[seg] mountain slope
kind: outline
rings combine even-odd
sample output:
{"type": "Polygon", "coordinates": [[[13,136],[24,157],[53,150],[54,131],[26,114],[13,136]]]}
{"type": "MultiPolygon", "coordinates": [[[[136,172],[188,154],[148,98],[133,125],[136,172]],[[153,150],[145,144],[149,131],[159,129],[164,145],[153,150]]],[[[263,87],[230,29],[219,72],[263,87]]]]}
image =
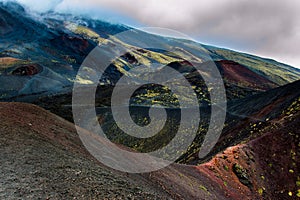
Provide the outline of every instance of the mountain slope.
{"type": "Polygon", "coordinates": [[[105,167],[93,159],[84,148],[76,132],[74,125],[44,110],[32,105],[15,103],[0,103],[0,114],[1,118],[0,125],[0,161],[1,165],[0,172],[1,177],[0,184],[0,199],[16,199],[20,198],[33,199],[39,198],[50,199],[113,199],[111,198],[122,199],[126,198],[133,199],[167,199],[171,197],[159,188],[146,181],[141,177],[128,177],[128,175],[114,171],[105,167]]]}
{"type": "MultiPolygon", "coordinates": [[[[236,111],[235,115],[240,118],[233,118],[233,123],[228,124],[215,148],[207,159],[194,163],[192,157],[186,157],[185,163],[193,164],[194,168],[184,169],[190,173],[182,173],[182,177],[189,179],[190,185],[197,186],[201,185],[202,190],[207,191],[210,195],[206,196],[205,199],[298,199],[300,195],[299,173],[300,137],[299,125],[300,115],[300,96],[299,89],[300,81],[290,84],[255,96],[233,104],[229,108],[229,112],[234,107],[236,111]],[[197,177],[198,182],[190,177],[197,177]],[[257,106],[252,109],[253,105],[257,106]],[[220,196],[213,196],[220,194],[220,196]]],[[[156,178],[160,180],[164,173],[169,174],[169,170],[165,168],[166,172],[162,171],[156,178]]],[[[197,150],[194,159],[199,161],[197,150]]],[[[164,181],[168,190],[172,187],[164,181]]],[[[184,168],[177,165],[177,170],[184,168]]],[[[175,176],[168,175],[173,178],[175,176]]]]}
{"type": "Polygon", "coordinates": [[[54,199],[128,199],[228,199],[222,189],[208,177],[198,172],[195,167],[175,164],[169,167],[159,171],[140,175],[122,173],[109,169],[93,159],[83,147],[77,134],[74,125],[40,108],[29,104],[15,103],[0,103],[0,113],[1,117],[0,126],[0,160],[1,166],[0,173],[1,177],[0,184],[0,197],[4,199],[13,199],[22,198],[35,199],[39,198],[54,199]]]}
{"type": "MultiPolygon", "coordinates": [[[[237,138],[225,146],[220,139],[218,151],[213,151],[212,159],[196,166],[190,166],[178,164],[174,164],[162,170],[148,174],[136,175],[128,175],[111,170],[91,158],[82,145],[72,124],[56,116],[33,105],[14,103],[1,103],[0,142],[2,167],[0,172],[2,176],[0,196],[4,198],[23,197],[33,198],[40,196],[54,198],[115,198],[129,197],[134,198],[163,199],[167,198],[184,199],[287,199],[292,195],[292,200],[299,192],[299,183],[298,170],[300,150],[299,143],[300,95],[292,90],[297,90],[299,82],[291,84],[260,95],[260,97],[252,100],[257,102],[268,99],[270,95],[278,94],[271,102],[276,104],[265,102],[260,109],[264,114],[267,108],[270,113],[263,116],[270,117],[266,124],[254,126],[252,134],[242,139],[235,135],[238,131],[244,131],[248,129],[249,123],[253,125],[254,121],[245,123],[242,118],[230,136],[237,138]],[[284,99],[279,105],[275,99],[284,99]],[[274,105],[272,110],[268,109],[270,105],[274,105]]],[[[258,114],[254,111],[243,117],[246,120],[257,120],[258,114]]],[[[251,104],[249,99],[247,104],[251,104]]],[[[226,133],[224,137],[229,137],[226,133]]]]}
{"type": "MultiPolygon", "coordinates": [[[[265,77],[269,80],[280,85],[283,85],[294,81],[299,80],[299,76],[300,70],[295,68],[293,69],[288,65],[281,63],[277,62],[274,60],[260,57],[244,53],[239,53],[231,50],[213,47],[211,46],[204,46],[209,50],[210,54],[214,60],[232,60],[243,65],[248,67],[248,68],[256,73],[261,75],[265,77]]],[[[300,66],[295,66],[298,67],[300,66]]]]}
{"type": "MultiPolygon", "coordinates": [[[[179,161],[183,163],[196,164],[206,161],[219,152],[223,151],[228,147],[249,141],[261,135],[267,130],[271,132],[277,130],[278,126],[277,120],[281,119],[293,114],[289,109],[295,112],[299,111],[295,108],[290,108],[291,105],[299,100],[300,92],[298,89],[300,86],[300,81],[298,81],[293,83],[258,94],[240,100],[236,100],[228,102],[227,114],[224,128],[218,142],[208,156],[203,160],[198,159],[199,144],[201,144],[201,137],[197,138],[192,148],[188,150],[186,154],[179,161]]],[[[205,131],[201,131],[197,134],[205,134],[205,131]]]]}
{"type": "MultiPolygon", "coordinates": [[[[242,98],[281,85],[298,80],[300,76],[300,71],[290,66],[279,63],[275,61],[215,47],[207,46],[191,41],[180,39],[168,38],[139,31],[123,25],[104,22],[83,17],[53,13],[35,14],[28,14],[24,8],[14,2],[0,2],[0,25],[1,29],[0,48],[0,58],[19,59],[26,65],[13,64],[7,59],[1,61],[0,74],[0,83],[6,85],[1,91],[3,101],[12,99],[23,101],[26,96],[34,99],[51,95],[70,93],[78,69],[88,54],[100,43],[125,47],[131,51],[113,61],[107,70],[107,76],[101,80],[110,90],[122,75],[137,78],[130,73],[130,69],[144,65],[151,67],[157,64],[167,65],[173,62],[193,61],[200,64],[211,60],[211,58],[218,63],[228,60],[234,61],[237,65],[232,65],[228,68],[223,65],[225,85],[231,88],[227,94],[229,99],[242,98]],[[227,76],[230,71],[239,71],[241,66],[248,71],[246,75],[253,74],[244,81],[245,76],[227,76]],[[117,37],[116,34],[132,30],[133,39],[128,41],[117,37]],[[166,49],[145,49],[140,46],[150,46],[163,44],[166,49]],[[32,75],[30,66],[38,66],[32,75]],[[14,82],[15,84],[7,85],[8,82],[14,82]],[[234,78],[233,82],[227,78],[234,78]]],[[[90,82],[81,77],[80,81],[85,85],[90,82]]],[[[102,54],[107,53],[105,49],[102,54]]],[[[155,90],[150,92],[155,94],[155,90]]]]}
{"type": "Polygon", "coordinates": [[[253,136],[245,142],[228,148],[224,151],[218,154],[210,161],[197,167],[199,171],[213,178],[213,180],[223,186],[224,190],[229,194],[234,195],[236,199],[240,199],[245,193],[247,199],[296,199],[300,198],[299,169],[300,142],[299,138],[300,134],[299,130],[300,110],[300,98],[298,97],[282,115],[272,120],[269,125],[263,128],[257,128],[256,132],[256,137],[253,136]]]}
{"type": "MultiPolygon", "coordinates": [[[[19,103],[0,103],[0,176],[0,199],[30,198],[63,199],[67,198],[92,199],[230,199],[296,199],[300,196],[299,158],[300,80],[300,70],[272,60],[234,51],[200,44],[196,42],[183,39],[170,38],[151,34],[122,25],[109,23],[84,17],[53,13],[31,14],[15,2],[0,3],[0,101],[13,101],[30,102],[43,107],[60,116],[55,115],[36,106],[19,103]],[[189,81],[199,100],[201,115],[200,126],[195,140],[177,161],[182,164],[174,164],[165,169],[147,174],[125,174],[107,168],[93,158],[84,148],[73,125],[62,118],[72,121],[72,87],[75,81],[87,88],[92,82],[86,77],[75,78],[79,68],[86,57],[99,44],[126,47],[129,51],[111,61],[100,81],[95,100],[98,119],[109,139],[119,144],[132,148],[136,151],[147,152],[157,149],[169,142],[177,131],[179,115],[178,101],[168,88],[150,84],[137,90],[130,99],[132,119],[142,126],[149,122],[149,105],[158,104],[168,107],[169,121],[161,132],[154,137],[141,140],[126,136],[115,124],[110,107],[111,95],[116,84],[123,75],[139,83],[141,77],[137,77],[129,70],[142,66],[162,70],[167,66],[177,70],[189,81]],[[217,144],[204,159],[198,159],[198,153],[209,124],[210,114],[210,89],[191,63],[195,63],[204,69],[214,62],[222,76],[226,90],[228,106],[225,128],[217,144]],[[118,38],[117,34],[132,30],[133,40],[118,38]],[[142,47],[162,44],[165,49],[142,47]]],[[[111,53],[109,48],[103,48],[100,52],[104,54],[111,53]]],[[[177,82],[179,77],[171,76],[168,81],[177,82]]],[[[123,89],[131,86],[124,84],[123,89]]],[[[182,91],[187,88],[178,86],[182,91]]]]}

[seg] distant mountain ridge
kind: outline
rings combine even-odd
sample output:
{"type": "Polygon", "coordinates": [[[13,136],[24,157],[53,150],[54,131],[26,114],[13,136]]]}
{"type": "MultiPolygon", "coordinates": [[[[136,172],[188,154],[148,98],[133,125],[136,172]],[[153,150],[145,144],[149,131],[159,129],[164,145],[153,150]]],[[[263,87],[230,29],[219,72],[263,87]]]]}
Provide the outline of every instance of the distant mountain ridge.
{"type": "MultiPolygon", "coordinates": [[[[71,198],[82,199],[224,199],[295,199],[300,197],[300,128],[300,70],[276,61],[226,49],[203,45],[193,41],[165,37],[151,34],[120,24],[114,24],[84,17],[53,13],[31,14],[15,2],[0,2],[0,101],[5,101],[0,104],[0,199],[22,198],[67,199],[71,198]],[[160,72],[168,66],[183,75],[197,95],[201,117],[194,141],[183,153],[174,146],[169,153],[178,156],[177,162],[159,171],[141,174],[130,174],[116,171],[105,166],[90,155],[80,139],[73,123],[72,102],[72,89],[78,70],[86,57],[97,45],[106,43],[112,46],[126,47],[130,50],[112,61],[101,77],[95,96],[95,108],[98,121],[106,136],[119,147],[139,152],[150,152],[159,149],[169,143],[177,132],[181,117],[178,100],[169,89],[160,85],[151,84],[138,88],[131,97],[129,109],[131,117],[135,123],[142,126],[150,123],[149,112],[150,106],[159,104],[165,107],[168,119],[162,130],[153,137],[145,138],[137,138],[125,133],[115,122],[111,108],[111,96],[116,84],[123,75],[137,82],[142,78],[130,73],[131,69],[146,66],[150,68],[158,66],[156,70],[160,72]],[[198,154],[207,132],[211,118],[211,102],[210,93],[212,87],[207,86],[200,72],[192,65],[196,63],[202,69],[215,65],[223,78],[227,100],[227,109],[217,105],[220,111],[226,111],[226,119],[222,133],[216,144],[206,157],[200,159],[198,154]],[[119,40],[115,35],[132,29],[135,37],[132,41],[119,40]],[[153,44],[162,44],[171,51],[155,48],[142,48],[138,45],[142,42],[146,46],[153,44]],[[36,104],[15,103],[14,101],[36,104]]],[[[81,75],[76,81],[89,90],[91,80],[81,75]]],[[[178,76],[171,75],[167,81],[176,83],[178,76]]],[[[187,123],[182,131],[188,130],[191,124],[187,123]]],[[[112,53],[107,49],[101,49],[101,53],[112,53]]],[[[125,91],[131,84],[122,84],[125,91]]],[[[187,89],[178,84],[178,91],[187,89]]],[[[153,74],[147,73],[149,79],[153,78],[153,74]]],[[[129,162],[136,157],[127,157],[129,162]]],[[[86,123],[94,123],[95,119],[88,121],[86,123]]],[[[186,140],[186,134],[179,139],[186,140]]],[[[189,97],[183,97],[188,103],[189,97]]],[[[187,106],[181,109],[191,109],[187,106]]]]}
{"type": "MultiPolygon", "coordinates": [[[[70,92],[73,83],[78,69],[88,54],[100,43],[107,39],[111,44],[122,45],[130,45],[123,41],[118,40],[113,36],[133,28],[118,24],[113,24],[102,21],[90,19],[84,17],[59,14],[51,12],[40,14],[40,17],[28,14],[24,8],[15,2],[0,2],[0,23],[1,33],[0,44],[0,58],[9,58],[0,60],[0,83],[6,87],[1,88],[1,99],[17,98],[31,95],[44,96],[70,92]],[[19,67],[18,63],[12,63],[12,59],[21,59],[23,64],[19,67]],[[33,70],[34,74],[28,73],[33,70]],[[8,82],[15,83],[7,85],[8,82]],[[34,66],[39,66],[37,70],[34,66]]],[[[300,78],[300,70],[272,60],[220,48],[204,45],[191,41],[180,39],[168,38],[151,34],[136,30],[137,41],[132,42],[144,41],[145,45],[154,41],[167,45],[173,52],[164,52],[160,50],[150,49],[141,50],[137,47],[130,54],[121,57],[110,65],[108,71],[108,79],[102,79],[107,86],[116,81],[121,76],[131,76],[129,70],[142,64],[150,66],[156,63],[165,65],[175,62],[181,62],[183,58],[202,63],[210,60],[209,56],[218,63],[228,60],[238,64],[229,68],[235,72],[228,71],[228,62],[221,64],[225,83],[233,91],[228,93],[229,99],[241,98],[259,92],[295,81],[300,78]],[[246,80],[238,80],[243,77],[234,75],[228,76],[229,73],[234,73],[240,70],[239,65],[241,65],[253,75],[246,80]],[[238,94],[233,94],[235,90],[239,90],[238,94]],[[268,83],[266,87],[259,86],[268,83]],[[235,80],[227,80],[233,77],[235,80]]],[[[89,82],[82,80],[83,85],[89,82]]]]}

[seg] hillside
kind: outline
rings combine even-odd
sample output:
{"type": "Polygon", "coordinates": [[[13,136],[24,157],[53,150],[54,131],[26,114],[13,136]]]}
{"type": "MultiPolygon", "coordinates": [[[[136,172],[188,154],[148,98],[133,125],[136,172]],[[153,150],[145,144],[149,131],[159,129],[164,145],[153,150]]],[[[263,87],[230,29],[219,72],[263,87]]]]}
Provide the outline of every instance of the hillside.
{"type": "Polygon", "coordinates": [[[74,125],[42,109],[32,105],[16,103],[0,103],[0,114],[1,118],[0,125],[0,161],[1,165],[0,196],[1,199],[16,199],[20,198],[33,199],[39,198],[48,199],[83,199],[92,198],[109,199],[113,198],[122,199],[126,198],[133,199],[155,199],[160,198],[167,199],[171,197],[161,189],[140,177],[129,176],[125,174],[114,171],[105,167],[90,156],[81,143],[76,131],[74,125]]]}
{"type": "MultiPolygon", "coordinates": [[[[152,34],[135,28],[86,17],[52,12],[40,13],[31,13],[14,1],[0,1],[0,199],[181,199],[235,200],[246,199],[300,199],[300,138],[300,69],[269,59],[221,48],[201,44],[195,41],[152,34]],[[93,130],[98,121],[107,138],[122,149],[139,153],[147,153],[162,149],[170,143],[180,128],[182,135],[177,139],[181,143],[173,146],[161,155],[166,159],[173,157],[179,158],[171,165],[158,171],[140,174],[133,174],[121,172],[109,168],[94,158],[82,143],[76,128],[89,136],[95,136],[93,130]],[[128,128],[128,133],[117,123],[112,109],[128,110],[133,122],[143,128],[156,120],[149,111],[153,105],[159,110],[158,105],[165,108],[167,116],[160,131],[152,137],[140,138],[130,135],[129,118],[123,117],[122,125],[128,128]],[[95,90],[94,99],[90,104],[97,115],[86,120],[87,127],[91,127],[90,132],[80,127],[75,127],[72,109],[86,106],[81,103],[73,106],[74,84],[83,92],[95,90]],[[209,129],[217,130],[223,127],[209,127],[223,115],[212,115],[214,106],[218,111],[225,111],[226,115],[224,127],[220,136],[206,145],[214,147],[205,157],[199,159],[199,152],[209,129]],[[187,134],[192,128],[196,133],[188,148],[180,151],[176,148],[191,137],[187,134]],[[215,90],[222,88],[223,84],[227,96],[217,95],[219,102],[212,101],[215,90]],[[122,94],[132,90],[135,85],[145,82],[127,99],[122,94]],[[113,108],[112,95],[118,86],[118,103],[113,108]],[[172,83],[179,95],[165,85],[172,83]],[[201,120],[191,125],[194,115],[201,120]],[[158,84],[154,83],[155,78],[163,80],[158,84]],[[195,94],[182,93],[191,89],[195,94]],[[122,77],[127,80],[118,85],[122,77]],[[184,122],[182,111],[186,113],[184,122]],[[185,86],[181,80],[187,81],[185,86]],[[142,72],[137,75],[135,70],[142,72]],[[196,115],[199,108],[200,116],[196,115]]],[[[131,155],[126,157],[127,163],[138,163],[139,159],[131,155]]],[[[97,138],[100,144],[107,142],[102,136],[97,135],[91,139],[97,138]]],[[[81,117],[90,116],[83,109],[81,117]]],[[[93,148],[103,150],[101,145],[93,148]]],[[[105,154],[110,159],[114,160],[109,154],[105,154]]],[[[86,97],[84,92],[80,97],[86,97]]]]}
{"type": "MultiPolygon", "coordinates": [[[[191,166],[176,164],[162,170],[148,174],[134,175],[121,173],[105,167],[93,159],[83,147],[75,130],[74,125],[44,110],[32,105],[17,103],[0,103],[1,125],[1,137],[0,141],[1,153],[1,190],[0,194],[2,198],[12,198],[25,197],[30,198],[41,197],[57,199],[62,198],[71,198],[75,197],[79,199],[92,198],[118,198],[177,199],[275,199],[294,199],[299,193],[299,176],[297,178],[300,152],[299,143],[300,95],[291,91],[298,89],[299,82],[270,92],[260,96],[261,100],[277,92],[275,99],[288,99],[279,104],[272,104],[274,109],[269,110],[270,104],[261,105],[260,109],[264,114],[266,109],[271,112],[264,116],[275,116],[262,125],[252,126],[253,130],[249,136],[242,139],[232,134],[236,139],[234,144],[230,144],[214,154],[212,158],[199,165],[191,166]]],[[[235,132],[247,130],[250,121],[258,115],[249,114],[246,124],[242,119],[237,128],[231,127],[235,132]]]]}
{"type": "MultiPolygon", "coordinates": [[[[0,72],[1,94],[0,99],[7,101],[15,100],[22,101],[31,101],[36,98],[70,93],[79,67],[90,52],[99,44],[124,47],[130,51],[115,60],[108,66],[106,75],[101,80],[101,84],[106,85],[104,89],[109,91],[122,75],[137,79],[130,73],[130,69],[144,65],[151,67],[157,64],[166,65],[173,63],[181,63],[183,69],[189,68],[186,61],[202,64],[212,60],[216,61],[218,66],[222,68],[225,85],[229,88],[227,95],[229,99],[241,98],[298,80],[300,76],[300,70],[271,60],[246,54],[204,45],[196,42],[182,39],[168,38],[151,34],[122,25],[77,16],[58,14],[52,12],[41,14],[30,14],[16,2],[0,2],[0,26],[1,30],[0,47],[0,72]],[[133,38],[125,40],[122,35],[127,32],[133,38]],[[154,46],[161,47],[161,49],[143,48],[143,46],[154,46]],[[245,73],[242,77],[240,73],[245,73]],[[7,84],[12,82],[15,84],[7,84]]],[[[207,100],[205,89],[199,81],[195,83],[196,91],[205,93],[202,100],[207,100]]],[[[86,85],[91,81],[80,76],[77,80],[86,85]]],[[[109,53],[109,50],[101,49],[103,54],[109,53]]],[[[145,103],[142,95],[137,100],[145,103]]],[[[154,97],[156,92],[149,89],[154,97]]],[[[171,76],[169,81],[174,81],[171,76]]],[[[184,69],[182,74],[187,73],[184,69]]]]}
{"type": "MultiPolygon", "coordinates": [[[[272,119],[266,124],[256,123],[252,121],[252,128],[251,135],[246,139],[241,142],[234,142],[237,144],[230,147],[216,155],[213,159],[206,163],[198,166],[199,171],[211,177],[213,177],[214,181],[222,185],[225,191],[234,198],[240,199],[242,194],[247,199],[297,199],[300,197],[299,168],[300,142],[299,138],[300,134],[299,130],[300,108],[300,99],[298,95],[279,116],[272,119]]],[[[274,103],[273,111],[270,106],[266,106],[263,112],[268,111],[273,114],[278,104],[274,103]]],[[[244,124],[244,126],[239,126],[239,130],[248,129],[248,126],[244,124]]],[[[231,138],[238,137],[233,133],[231,133],[231,138]]]]}
{"type": "MultiPolygon", "coordinates": [[[[228,106],[226,119],[226,123],[221,136],[214,148],[205,160],[215,154],[224,150],[228,147],[233,146],[250,141],[260,136],[268,130],[269,132],[277,131],[280,127],[277,121],[291,116],[291,121],[298,119],[294,116],[294,112],[298,112],[297,102],[299,101],[300,93],[298,89],[300,86],[300,81],[298,81],[293,83],[277,88],[268,91],[260,94],[257,94],[241,100],[236,100],[228,102],[228,106]],[[291,107],[292,104],[295,107],[291,107]]],[[[189,150],[187,154],[183,156],[181,162],[194,164],[204,162],[198,160],[197,150],[199,147],[199,143],[201,143],[201,139],[196,138],[195,147],[189,150]]],[[[203,134],[205,132],[199,132],[199,135],[203,134]]],[[[286,134],[286,131],[282,132],[286,134]]]]}

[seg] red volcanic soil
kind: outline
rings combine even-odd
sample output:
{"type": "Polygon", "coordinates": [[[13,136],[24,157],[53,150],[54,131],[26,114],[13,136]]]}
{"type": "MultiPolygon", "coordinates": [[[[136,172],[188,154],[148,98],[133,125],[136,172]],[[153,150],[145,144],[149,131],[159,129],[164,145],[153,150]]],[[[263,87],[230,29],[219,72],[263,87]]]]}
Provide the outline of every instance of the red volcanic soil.
{"type": "Polygon", "coordinates": [[[222,73],[224,78],[233,83],[242,85],[248,87],[264,90],[267,90],[275,87],[279,85],[277,85],[271,81],[264,77],[252,71],[246,67],[236,62],[228,60],[222,60],[216,62],[217,66],[219,66],[221,73],[222,73]]]}
{"type": "Polygon", "coordinates": [[[63,35],[59,37],[54,39],[51,41],[60,47],[67,47],[70,51],[70,49],[76,53],[81,54],[82,54],[86,55],[90,50],[90,48],[92,48],[88,40],[82,38],[77,36],[72,37],[67,35],[63,35]]]}
{"type": "Polygon", "coordinates": [[[193,64],[186,60],[179,62],[181,65],[192,66],[193,66],[193,64]]]}
{"type": "Polygon", "coordinates": [[[300,114],[299,110],[300,101],[290,111],[269,122],[270,126],[265,128],[255,138],[229,148],[215,156],[209,162],[196,166],[174,164],[162,170],[145,174],[126,174],[107,168],[90,156],[82,144],[76,132],[74,125],[34,105],[15,103],[0,103],[0,113],[1,117],[0,124],[0,195],[0,199],[21,198],[70,199],[70,198],[83,199],[206,199],[297,199],[297,193],[300,188],[299,183],[300,147],[299,130],[300,114]]]}
{"type": "Polygon", "coordinates": [[[139,176],[130,175],[109,169],[101,164],[91,157],[82,144],[76,132],[74,125],[57,116],[46,111],[36,106],[18,103],[0,103],[0,177],[0,199],[160,199],[170,199],[169,195],[159,187],[139,176]]]}
{"type": "Polygon", "coordinates": [[[42,67],[41,66],[37,64],[31,63],[28,61],[18,59],[10,57],[4,57],[0,58],[0,68],[8,68],[10,67],[15,68],[11,73],[12,75],[21,76],[30,76],[35,75],[41,72],[42,71],[42,67]]]}
{"type": "Polygon", "coordinates": [[[1,57],[0,60],[0,66],[3,65],[8,65],[16,63],[17,61],[21,61],[20,60],[15,58],[9,57],[1,57]]]}
{"type": "Polygon", "coordinates": [[[24,65],[20,67],[19,67],[12,72],[13,75],[22,76],[30,76],[35,75],[39,73],[40,73],[41,69],[41,67],[39,65],[35,64],[26,64],[28,65],[24,65]]]}
{"type": "Polygon", "coordinates": [[[265,127],[263,133],[255,139],[240,145],[227,148],[224,152],[220,153],[208,162],[197,167],[200,172],[211,178],[212,181],[222,186],[227,195],[232,199],[299,199],[300,193],[300,175],[300,132],[299,128],[300,120],[300,113],[298,109],[296,113],[285,115],[271,121],[269,127],[265,127]]]}

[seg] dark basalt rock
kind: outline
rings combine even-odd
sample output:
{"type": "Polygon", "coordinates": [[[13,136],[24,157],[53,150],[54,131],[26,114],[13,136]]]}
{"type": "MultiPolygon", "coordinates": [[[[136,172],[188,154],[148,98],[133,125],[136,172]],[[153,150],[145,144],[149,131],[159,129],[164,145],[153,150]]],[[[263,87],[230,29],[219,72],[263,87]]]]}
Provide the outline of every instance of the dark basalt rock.
{"type": "Polygon", "coordinates": [[[30,64],[32,65],[26,65],[19,67],[12,72],[12,75],[19,76],[32,76],[37,74],[41,72],[41,67],[35,64],[30,64]]]}
{"type": "Polygon", "coordinates": [[[122,56],[120,56],[131,64],[137,64],[138,62],[138,61],[135,57],[135,56],[130,53],[126,53],[126,54],[122,56]]]}
{"type": "Polygon", "coordinates": [[[238,164],[234,164],[233,167],[233,171],[238,178],[241,183],[246,186],[250,188],[252,187],[252,184],[249,178],[249,176],[246,169],[245,169],[241,166],[238,164]]]}

